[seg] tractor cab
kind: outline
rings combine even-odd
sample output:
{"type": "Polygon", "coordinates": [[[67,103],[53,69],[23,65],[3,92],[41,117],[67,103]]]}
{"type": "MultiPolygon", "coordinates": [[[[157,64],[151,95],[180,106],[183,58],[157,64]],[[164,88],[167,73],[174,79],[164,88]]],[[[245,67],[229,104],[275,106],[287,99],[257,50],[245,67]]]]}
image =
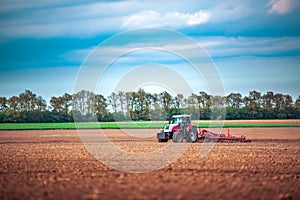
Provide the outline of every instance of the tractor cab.
{"type": "Polygon", "coordinates": [[[178,124],[183,122],[187,123],[185,122],[189,122],[189,124],[191,120],[191,116],[189,115],[173,115],[172,117],[171,124],[178,124]]]}
{"type": "Polygon", "coordinates": [[[189,125],[187,124],[191,124],[191,116],[189,115],[175,115],[172,117],[172,121],[171,119],[170,124],[175,124],[180,126],[184,125],[183,126],[189,125]]]}

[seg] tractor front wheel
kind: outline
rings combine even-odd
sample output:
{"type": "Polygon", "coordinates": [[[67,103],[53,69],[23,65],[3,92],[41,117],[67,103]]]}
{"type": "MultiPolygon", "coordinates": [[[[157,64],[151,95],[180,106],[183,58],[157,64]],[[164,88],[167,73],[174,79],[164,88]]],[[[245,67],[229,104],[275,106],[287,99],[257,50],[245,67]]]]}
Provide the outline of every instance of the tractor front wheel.
{"type": "Polygon", "coordinates": [[[184,138],[183,132],[181,131],[176,131],[173,135],[172,141],[174,142],[178,142],[179,143],[183,142],[184,138]]]}

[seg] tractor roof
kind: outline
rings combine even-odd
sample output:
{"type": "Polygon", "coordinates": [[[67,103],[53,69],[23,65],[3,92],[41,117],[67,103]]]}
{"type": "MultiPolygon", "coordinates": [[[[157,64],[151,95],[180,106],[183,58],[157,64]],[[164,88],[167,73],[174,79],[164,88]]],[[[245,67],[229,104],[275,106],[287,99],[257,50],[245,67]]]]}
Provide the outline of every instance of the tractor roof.
{"type": "Polygon", "coordinates": [[[173,115],[172,118],[178,118],[187,117],[191,117],[191,115],[173,115]]]}

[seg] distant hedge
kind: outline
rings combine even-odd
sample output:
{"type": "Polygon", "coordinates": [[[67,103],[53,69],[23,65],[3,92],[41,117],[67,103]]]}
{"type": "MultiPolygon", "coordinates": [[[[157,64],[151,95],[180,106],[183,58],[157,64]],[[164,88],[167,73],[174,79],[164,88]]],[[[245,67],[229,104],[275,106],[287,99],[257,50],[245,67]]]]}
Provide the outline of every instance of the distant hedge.
{"type": "Polygon", "coordinates": [[[214,96],[202,91],[196,94],[194,93],[187,97],[180,94],[173,96],[166,91],[158,94],[147,93],[142,88],[135,92],[124,92],[112,93],[108,97],[88,91],[83,90],[73,95],[66,93],[62,96],[54,97],[53,95],[48,103],[40,96],[38,96],[31,91],[27,90],[17,96],[8,97],[0,97],[0,123],[25,123],[58,122],[73,122],[73,116],[77,115],[75,120],[84,122],[91,121],[91,119],[103,122],[115,121],[138,120],[157,120],[157,121],[170,119],[172,115],[181,114],[191,114],[193,119],[227,119],[231,120],[240,119],[300,119],[300,95],[294,102],[290,95],[278,93],[274,93],[270,91],[265,94],[255,91],[249,92],[249,95],[244,97],[238,93],[231,93],[226,96],[214,96]]]}

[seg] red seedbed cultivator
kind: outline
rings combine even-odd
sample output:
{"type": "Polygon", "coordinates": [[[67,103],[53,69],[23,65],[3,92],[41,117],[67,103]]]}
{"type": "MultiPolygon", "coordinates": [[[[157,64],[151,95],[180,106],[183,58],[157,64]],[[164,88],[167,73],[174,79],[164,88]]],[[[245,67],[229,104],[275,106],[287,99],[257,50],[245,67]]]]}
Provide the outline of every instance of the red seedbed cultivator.
{"type": "Polygon", "coordinates": [[[230,135],[230,131],[228,128],[228,133],[227,135],[223,134],[220,134],[214,133],[210,131],[204,129],[202,130],[199,129],[198,137],[198,141],[207,142],[225,142],[229,143],[238,142],[251,142],[251,140],[247,139],[246,138],[244,135],[242,135],[239,137],[237,137],[230,135]]]}

